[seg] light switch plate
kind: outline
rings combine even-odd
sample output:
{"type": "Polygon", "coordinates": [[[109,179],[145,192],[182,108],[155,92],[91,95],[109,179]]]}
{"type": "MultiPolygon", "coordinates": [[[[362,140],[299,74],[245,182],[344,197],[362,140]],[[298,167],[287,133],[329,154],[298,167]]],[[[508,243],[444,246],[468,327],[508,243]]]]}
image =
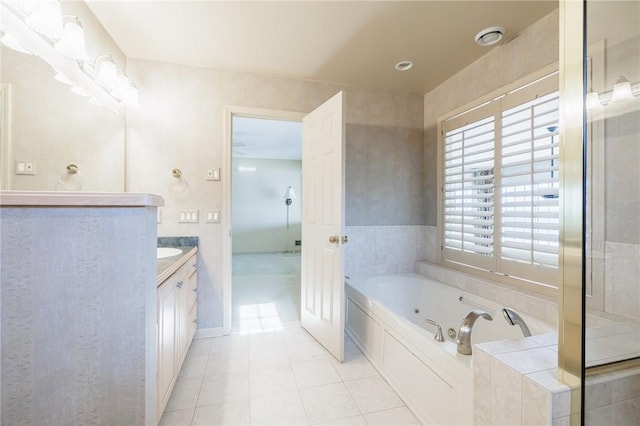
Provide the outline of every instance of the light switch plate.
{"type": "Polygon", "coordinates": [[[216,210],[214,211],[207,211],[206,222],[209,223],[219,223],[220,221],[220,210],[216,210]]]}
{"type": "Polygon", "coordinates": [[[206,175],[206,180],[213,181],[219,181],[220,179],[220,169],[218,168],[214,168],[216,169],[208,169],[206,175]]]}
{"type": "Polygon", "coordinates": [[[34,160],[16,160],[15,165],[15,175],[36,175],[36,167],[35,169],[36,164],[34,160]]]}
{"type": "Polygon", "coordinates": [[[180,210],[179,212],[178,219],[178,223],[198,223],[199,221],[198,214],[198,210],[196,209],[191,209],[187,210],[180,210]]]}

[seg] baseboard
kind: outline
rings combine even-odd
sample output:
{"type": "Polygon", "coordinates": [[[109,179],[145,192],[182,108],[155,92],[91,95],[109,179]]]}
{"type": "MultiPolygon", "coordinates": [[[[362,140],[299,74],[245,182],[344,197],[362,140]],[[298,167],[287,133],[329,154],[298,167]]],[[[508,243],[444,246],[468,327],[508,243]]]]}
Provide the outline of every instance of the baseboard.
{"type": "Polygon", "coordinates": [[[198,328],[194,336],[194,339],[201,339],[208,338],[219,337],[224,335],[222,327],[216,327],[214,328],[198,328]]]}

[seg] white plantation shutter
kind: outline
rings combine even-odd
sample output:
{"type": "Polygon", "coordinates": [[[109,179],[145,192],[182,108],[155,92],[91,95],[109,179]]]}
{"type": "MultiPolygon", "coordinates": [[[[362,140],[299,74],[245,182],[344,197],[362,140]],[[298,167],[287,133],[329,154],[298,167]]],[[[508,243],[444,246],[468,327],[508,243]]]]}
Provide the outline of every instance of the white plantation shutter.
{"type": "Polygon", "coordinates": [[[506,110],[502,114],[502,135],[500,148],[502,168],[500,175],[501,216],[501,272],[519,277],[525,272],[537,281],[548,282],[552,280],[558,265],[559,233],[559,156],[558,114],[559,102],[558,92],[554,92],[506,110]]]}
{"type": "Polygon", "coordinates": [[[444,259],[503,274],[551,285],[557,282],[559,239],[559,181],[558,82],[557,75],[552,75],[496,99],[486,104],[443,122],[443,152],[444,156],[442,210],[443,224],[442,247],[444,259]]]}
{"type": "Polygon", "coordinates": [[[466,121],[451,120],[445,128],[444,147],[444,159],[445,163],[443,184],[444,224],[443,248],[447,253],[447,257],[459,262],[472,263],[491,270],[494,262],[494,191],[495,121],[492,108],[486,107],[475,111],[466,121]]]}

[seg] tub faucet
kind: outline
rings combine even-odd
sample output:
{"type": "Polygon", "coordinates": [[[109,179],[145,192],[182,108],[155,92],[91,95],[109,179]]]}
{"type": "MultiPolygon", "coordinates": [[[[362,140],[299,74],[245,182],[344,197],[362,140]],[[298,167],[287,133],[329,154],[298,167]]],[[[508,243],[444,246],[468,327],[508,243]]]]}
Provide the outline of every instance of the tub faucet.
{"type": "Polygon", "coordinates": [[[503,315],[509,324],[513,326],[518,325],[523,333],[524,337],[528,337],[531,336],[531,332],[525,322],[520,315],[513,310],[505,306],[502,310],[503,315]]]}
{"type": "Polygon", "coordinates": [[[440,325],[435,321],[431,319],[425,318],[425,322],[430,324],[436,326],[437,330],[435,335],[434,336],[435,341],[444,342],[445,338],[444,340],[442,329],[440,325]]]}
{"type": "Polygon", "coordinates": [[[478,309],[470,312],[463,320],[461,324],[456,342],[457,344],[457,352],[461,354],[468,355],[472,355],[471,339],[471,335],[474,323],[480,317],[484,318],[490,321],[494,320],[487,312],[478,309]]]}

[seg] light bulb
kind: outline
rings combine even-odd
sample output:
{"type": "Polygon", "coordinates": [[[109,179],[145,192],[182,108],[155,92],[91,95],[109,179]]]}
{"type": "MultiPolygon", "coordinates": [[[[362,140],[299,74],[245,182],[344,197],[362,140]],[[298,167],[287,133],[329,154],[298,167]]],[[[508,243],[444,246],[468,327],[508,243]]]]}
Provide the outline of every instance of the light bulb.
{"type": "Polygon", "coordinates": [[[62,37],[55,45],[56,50],[65,55],[73,59],[87,61],[89,57],[86,51],[84,35],[84,30],[79,20],[73,16],[64,16],[64,28],[62,37]]]}
{"type": "Polygon", "coordinates": [[[100,61],[96,61],[97,65],[97,71],[96,82],[97,82],[104,87],[111,87],[117,79],[118,75],[117,67],[115,63],[111,57],[107,56],[100,61]]]}
{"type": "Polygon", "coordinates": [[[134,109],[140,109],[138,94],[138,89],[132,81],[127,89],[126,94],[122,101],[122,105],[127,108],[134,109]]]}
{"type": "Polygon", "coordinates": [[[599,95],[597,92],[591,92],[586,95],[586,99],[585,104],[587,110],[593,110],[599,108],[603,107],[602,106],[599,95]]]}
{"type": "Polygon", "coordinates": [[[25,21],[27,25],[37,32],[53,39],[58,39],[62,37],[63,33],[63,26],[61,6],[59,0],[43,0],[36,2],[27,2],[31,3],[29,9],[34,10],[26,17],[25,21]]]}
{"type": "Polygon", "coordinates": [[[620,78],[614,86],[612,95],[611,102],[614,102],[628,100],[633,98],[630,82],[624,77],[620,77],[620,78]]]}
{"type": "Polygon", "coordinates": [[[124,100],[129,92],[129,88],[130,84],[128,79],[124,73],[124,72],[120,70],[111,91],[111,95],[115,98],[121,101],[124,100]]]}

